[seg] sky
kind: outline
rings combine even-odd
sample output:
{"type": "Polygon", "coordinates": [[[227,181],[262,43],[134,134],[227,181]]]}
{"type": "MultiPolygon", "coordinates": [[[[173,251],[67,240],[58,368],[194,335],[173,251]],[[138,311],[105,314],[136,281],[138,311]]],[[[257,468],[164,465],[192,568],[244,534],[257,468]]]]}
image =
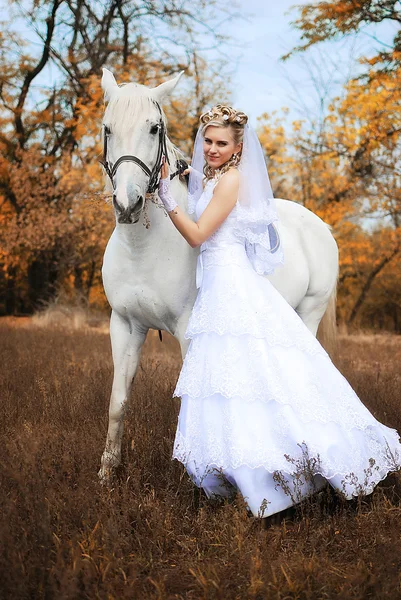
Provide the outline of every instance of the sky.
{"type": "Polygon", "coordinates": [[[264,112],[269,112],[280,109],[289,104],[288,94],[289,88],[286,77],[293,70],[289,64],[284,65],[280,57],[294,47],[299,39],[299,35],[290,24],[297,14],[296,10],[289,10],[294,4],[293,0],[282,0],[278,1],[270,0],[246,0],[246,10],[253,15],[248,23],[241,22],[231,25],[232,36],[240,43],[244,44],[238,64],[237,71],[233,79],[234,87],[234,104],[245,111],[253,121],[264,112]]]}
{"type": "Polygon", "coordinates": [[[340,94],[343,85],[348,78],[358,72],[357,56],[374,54],[381,45],[371,36],[386,42],[391,42],[396,27],[389,23],[367,27],[359,36],[352,35],[339,41],[329,42],[294,56],[284,63],[279,58],[300,43],[300,33],[290,23],[296,19],[300,12],[293,6],[310,3],[310,0],[260,0],[241,1],[241,7],[254,15],[249,22],[238,22],[230,25],[230,34],[244,46],[241,51],[235,51],[241,54],[233,81],[234,96],[233,103],[247,113],[255,126],[258,116],[265,112],[280,111],[284,106],[289,109],[289,118],[297,118],[302,115],[302,111],[320,112],[319,97],[307,71],[312,70],[313,75],[319,83],[319,90],[325,90],[329,98],[340,94]]]}
{"type": "MultiPolygon", "coordinates": [[[[358,56],[373,55],[381,46],[378,41],[390,43],[395,33],[395,25],[388,23],[367,27],[359,36],[353,35],[339,41],[329,42],[294,56],[284,63],[279,59],[300,42],[300,34],[290,23],[297,18],[299,11],[294,6],[294,0],[239,0],[240,12],[249,14],[247,19],[240,19],[225,25],[222,31],[233,38],[232,46],[223,50],[232,55],[232,71],[233,105],[247,113],[251,123],[256,126],[258,117],[266,112],[279,111],[285,107],[290,110],[287,116],[283,119],[288,123],[297,118],[315,117],[326,107],[331,98],[341,94],[345,81],[358,73],[358,56]],[[325,99],[322,110],[321,101],[322,94],[325,99]]],[[[33,89],[58,77],[57,68],[50,64],[36,80],[33,89]]],[[[34,42],[35,34],[24,27],[24,37],[34,42]]],[[[296,5],[308,4],[312,0],[297,0],[296,5]]],[[[208,54],[212,58],[217,58],[217,51],[208,54]]]]}

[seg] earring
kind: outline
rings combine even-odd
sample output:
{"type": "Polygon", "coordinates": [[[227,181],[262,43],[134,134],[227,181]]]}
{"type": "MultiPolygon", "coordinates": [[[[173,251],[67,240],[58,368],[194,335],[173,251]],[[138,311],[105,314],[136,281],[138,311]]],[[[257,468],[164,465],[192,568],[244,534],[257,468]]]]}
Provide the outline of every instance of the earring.
{"type": "Polygon", "coordinates": [[[232,156],[233,159],[236,159],[237,158],[237,154],[234,153],[232,156]]]}

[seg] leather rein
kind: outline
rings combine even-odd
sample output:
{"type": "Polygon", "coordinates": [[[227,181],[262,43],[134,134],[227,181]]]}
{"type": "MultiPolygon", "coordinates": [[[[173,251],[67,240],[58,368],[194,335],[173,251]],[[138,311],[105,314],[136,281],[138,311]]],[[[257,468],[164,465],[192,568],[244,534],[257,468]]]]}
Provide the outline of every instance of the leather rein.
{"type": "MultiPolygon", "coordinates": [[[[118,167],[125,162],[132,162],[138,165],[147,176],[149,178],[147,194],[154,194],[158,188],[163,155],[169,164],[167,149],[167,139],[165,126],[163,121],[161,108],[158,102],[153,101],[157,108],[160,114],[158,147],[156,160],[152,170],[139,158],[133,155],[123,155],[118,158],[114,164],[107,159],[108,150],[107,146],[108,142],[108,136],[105,125],[103,125],[103,156],[99,161],[102,165],[112,184],[114,191],[115,187],[114,180],[118,167]]],[[[188,166],[185,160],[178,159],[176,163],[177,169],[174,173],[170,174],[170,180],[183,172],[188,166]]]]}

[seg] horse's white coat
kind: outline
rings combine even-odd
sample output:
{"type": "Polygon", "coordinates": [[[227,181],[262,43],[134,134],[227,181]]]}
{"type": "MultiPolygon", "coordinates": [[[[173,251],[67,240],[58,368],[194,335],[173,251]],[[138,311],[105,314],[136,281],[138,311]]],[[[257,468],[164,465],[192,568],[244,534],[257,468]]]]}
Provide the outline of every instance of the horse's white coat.
{"type": "MultiPolygon", "coordinates": [[[[102,479],[107,479],[111,471],[120,461],[124,410],[132,381],[138,365],[141,349],[149,329],[166,330],[178,339],[184,358],[189,342],[183,337],[196,295],[195,272],[198,249],[191,248],[175,228],[164,211],[150,202],[147,210],[151,225],[149,229],[144,228],[142,211],[147,185],[147,176],[134,163],[124,163],[118,169],[116,177],[115,199],[119,206],[132,211],[134,224],[117,224],[105,251],[102,274],[105,292],[112,309],[110,328],[114,369],[114,374],[109,413],[109,426],[99,474],[102,479]]],[[[279,231],[284,248],[285,262],[269,279],[301,317],[314,335],[329,303],[335,293],[338,270],[338,249],[327,225],[313,213],[296,203],[285,200],[276,200],[280,218],[279,231]]],[[[121,154],[134,154],[152,169],[157,155],[157,137],[148,133],[159,117],[152,98],[160,103],[173,90],[181,75],[152,90],[135,84],[118,87],[112,74],[104,69],[102,84],[108,104],[103,121],[111,130],[108,147],[110,159],[114,162],[121,154]]],[[[187,210],[187,186],[177,178],[172,181],[172,193],[181,209],[187,210]]],[[[178,152],[168,142],[170,163],[174,167],[178,152]]]]}

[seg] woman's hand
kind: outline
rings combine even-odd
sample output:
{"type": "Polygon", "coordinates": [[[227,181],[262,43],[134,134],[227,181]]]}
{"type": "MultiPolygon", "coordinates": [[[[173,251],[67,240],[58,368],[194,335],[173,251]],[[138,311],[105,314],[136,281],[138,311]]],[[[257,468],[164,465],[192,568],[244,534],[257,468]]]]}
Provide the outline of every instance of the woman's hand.
{"type": "MultiPolygon", "coordinates": [[[[216,186],[212,198],[201,215],[198,221],[194,222],[184,211],[178,207],[171,211],[167,208],[170,217],[174,225],[189,244],[193,248],[201,245],[223,222],[234,207],[238,198],[239,182],[239,172],[235,169],[230,169],[219,181],[216,186]]],[[[164,190],[160,190],[159,195],[163,203],[166,205],[165,201],[164,190]]],[[[164,188],[165,184],[169,186],[170,182],[169,178],[161,181],[161,187],[164,188]]]]}
{"type": "Polygon", "coordinates": [[[173,210],[178,206],[171,194],[170,187],[170,181],[168,164],[163,156],[162,162],[161,173],[161,177],[159,183],[159,187],[158,191],[159,197],[168,213],[173,210]]]}
{"type": "Polygon", "coordinates": [[[169,175],[169,167],[165,157],[164,155],[162,158],[161,175],[161,177],[162,179],[166,179],[169,175]]]}

